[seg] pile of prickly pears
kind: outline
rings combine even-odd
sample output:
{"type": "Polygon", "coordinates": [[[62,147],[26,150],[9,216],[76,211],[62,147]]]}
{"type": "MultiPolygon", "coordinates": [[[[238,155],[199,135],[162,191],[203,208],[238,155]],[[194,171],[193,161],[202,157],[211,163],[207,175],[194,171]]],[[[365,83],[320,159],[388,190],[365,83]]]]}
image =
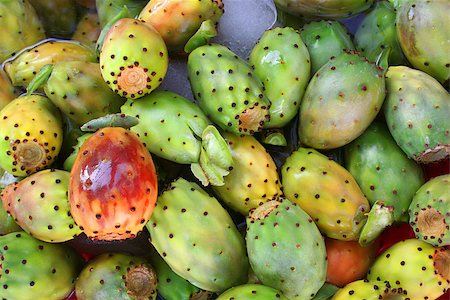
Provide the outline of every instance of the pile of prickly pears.
{"type": "Polygon", "coordinates": [[[450,299],[450,60],[449,1],[416,0],[149,0],[0,0],[0,238],[0,299],[15,300],[217,299],[221,300],[400,299],[450,299]],[[239,37],[272,13],[274,18],[255,37],[239,37]]]}

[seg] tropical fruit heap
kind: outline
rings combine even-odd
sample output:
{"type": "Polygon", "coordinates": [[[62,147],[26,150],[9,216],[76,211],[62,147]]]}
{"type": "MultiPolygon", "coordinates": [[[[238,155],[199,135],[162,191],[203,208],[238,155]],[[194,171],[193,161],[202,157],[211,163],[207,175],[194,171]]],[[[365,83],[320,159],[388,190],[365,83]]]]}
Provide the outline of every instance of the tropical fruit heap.
{"type": "Polygon", "coordinates": [[[53,0],[0,0],[0,192],[0,298],[9,300],[112,299],[233,299],[237,300],[256,299],[448,299],[450,286],[450,96],[448,91],[450,71],[450,2],[446,0],[343,0],[275,0],[279,22],[265,31],[246,57],[240,57],[233,48],[212,38],[220,37],[221,19],[227,12],[227,0],[53,0]],[[184,63],[193,97],[161,88],[173,60],[184,63]],[[356,17],[360,21],[351,34],[346,19],[356,17]]]}

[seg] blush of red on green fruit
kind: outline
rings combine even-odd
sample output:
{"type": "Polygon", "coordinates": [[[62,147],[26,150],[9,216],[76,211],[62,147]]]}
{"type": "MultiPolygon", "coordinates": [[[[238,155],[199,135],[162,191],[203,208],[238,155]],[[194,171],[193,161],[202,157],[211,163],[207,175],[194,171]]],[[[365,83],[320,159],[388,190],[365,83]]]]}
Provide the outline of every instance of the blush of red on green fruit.
{"type": "Polygon", "coordinates": [[[69,187],[69,199],[71,212],[76,222],[82,229],[88,237],[94,240],[121,240],[135,237],[143,228],[147,222],[155,206],[157,195],[157,176],[154,164],[150,154],[136,134],[120,127],[108,127],[99,130],[84,142],[80,149],[72,168],[69,187]]]}
{"type": "Polygon", "coordinates": [[[326,281],[337,286],[341,287],[351,282],[364,278],[369,268],[373,262],[378,248],[378,241],[376,241],[366,247],[362,247],[357,241],[345,241],[337,240],[326,237],[325,242],[328,262],[327,275],[326,281]]]}

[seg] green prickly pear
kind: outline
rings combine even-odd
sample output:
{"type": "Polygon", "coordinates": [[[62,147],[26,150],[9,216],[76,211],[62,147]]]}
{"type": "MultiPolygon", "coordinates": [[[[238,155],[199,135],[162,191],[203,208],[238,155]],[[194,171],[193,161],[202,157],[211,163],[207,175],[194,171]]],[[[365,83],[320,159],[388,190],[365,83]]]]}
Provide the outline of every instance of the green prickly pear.
{"type": "Polygon", "coordinates": [[[82,44],[87,46],[95,52],[97,41],[100,35],[101,29],[98,14],[94,12],[88,12],[83,16],[78,24],[76,29],[72,36],[72,40],[78,41],[82,44]]]}
{"type": "Polygon", "coordinates": [[[448,116],[450,115],[450,95],[439,83],[436,79],[424,72],[403,66],[391,66],[386,73],[387,96],[384,105],[384,113],[389,130],[397,143],[408,156],[420,163],[428,163],[440,160],[450,155],[450,141],[448,116]]]}
{"type": "Polygon", "coordinates": [[[284,300],[289,300],[282,293],[275,289],[271,287],[258,284],[245,284],[243,285],[237,286],[227,290],[218,296],[217,300],[228,300],[232,299],[239,300],[249,300],[253,299],[258,300],[277,300],[275,299],[284,300]]]}
{"type": "Polygon", "coordinates": [[[257,77],[249,64],[241,59],[229,49],[224,46],[216,44],[212,44],[198,47],[189,55],[188,62],[188,75],[193,93],[200,106],[207,116],[215,123],[223,129],[238,134],[244,134],[248,135],[260,131],[269,117],[270,100],[264,94],[264,90],[263,83],[257,77]]]}
{"type": "Polygon", "coordinates": [[[233,161],[233,165],[230,173],[225,177],[223,186],[214,186],[213,190],[225,204],[234,210],[244,215],[248,215],[249,211],[254,208],[269,200],[275,200],[278,196],[282,195],[281,186],[275,163],[270,155],[254,136],[237,136],[227,132],[224,136],[229,145],[233,161]]]}
{"type": "Polygon", "coordinates": [[[72,168],[79,151],[82,145],[93,133],[86,133],[77,138],[77,144],[73,146],[73,151],[66,159],[63,164],[63,169],[69,172],[70,172],[72,168]]]}
{"type": "Polygon", "coordinates": [[[113,91],[126,98],[137,99],[149,93],[159,86],[166,74],[168,66],[168,57],[167,48],[163,40],[159,34],[151,25],[138,20],[127,18],[122,18],[111,27],[105,37],[103,45],[100,52],[100,58],[101,72],[104,79],[113,91]]]}
{"type": "Polygon", "coordinates": [[[311,59],[311,76],[315,74],[321,67],[329,61],[331,57],[339,55],[344,49],[351,50],[355,49],[351,38],[346,28],[339,21],[324,20],[319,21],[313,21],[304,25],[301,29],[300,32],[301,37],[308,49],[311,59]]]}
{"type": "Polygon", "coordinates": [[[444,294],[450,286],[449,268],[450,264],[450,249],[443,247],[434,247],[426,242],[415,239],[410,239],[398,242],[392,246],[376,259],[368,272],[367,279],[372,282],[383,282],[388,281],[393,289],[402,289],[412,299],[435,299],[444,294]]]}
{"type": "Polygon", "coordinates": [[[270,111],[270,120],[265,123],[264,127],[269,128],[279,128],[283,127],[295,117],[298,112],[301,100],[309,80],[311,66],[309,53],[298,32],[290,27],[276,28],[266,31],[255,46],[250,54],[249,62],[254,70],[255,74],[263,83],[265,88],[264,93],[271,102],[270,111]]]}
{"type": "MultiPolygon", "coordinates": [[[[0,205],[0,236],[13,232],[22,231],[21,227],[15,222],[13,217],[4,209],[3,205],[0,205]]],[[[15,177],[3,170],[0,165],[0,194],[4,188],[8,185],[18,181],[20,179],[15,177]]]]}
{"type": "Polygon", "coordinates": [[[436,246],[446,246],[450,245],[450,199],[449,195],[450,187],[450,175],[448,174],[433,178],[418,189],[409,207],[409,222],[415,233],[416,238],[436,246]]]}
{"type": "Polygon", "coordinates": [[[332,300],[345,300],[360,299],[371,300],[388,299],[405,300],[410,299],[403,290],[399,289],[392,289],[389,282],[376,282],[365,280],[359,280],[350,283],[345,286],[337,291],[331,299],[332,300]]]}
{"type": "Polygon", "coordinates": [[[362,192],[356,181],[350,173],[344,168],[326,156],[313,149],[307,148],[300,148],[287,158],[281,170],[283,190],[287,199],[297,204],[308,213],[315,222],[323,234],[329,237],[340,240],[358,240],[360,231],[366,220],[366,214],[370,208],[368,201],[362,192]]]}
{"type": "Polygon", "coordinates": [[[153,268],[146,259],[139,257],[123,253],[104,253],[89,261],[83,268],[76,281],[75,288],[76,296],[78,300],[102,299],[117,299],[132,300],[145,299],[152,300],[156,299],[157,293],[156,291],[158,278],[153,268]]]}
{"type": "Polygon", "coordinates": [[[357,138],[370,124],[374,120],[381,108],[385,97],[385,83],[383,70],[367,60],[354,51],[345,51],[330,60],[317,71],[309,83],[301,103],[299,115],[300,119],[298,131],[301,143],[317,149],[331,149],[343,146],[357,138]]]}
{"type": "Polygon", "coordinates": [[[60,113],[48,98],[37,95],[18,97],[11,102],[0,111],[0,155],[0,165],[8,172],[15,176],[27,176],[51,165],[58,155],[62,144],[63,132],[60,113]]]}
{"type": "Polygon", "coordinates": [[[25,299],[48,300],[56,300],[65,299],[71,292],[74,286],[75,280],[77,278],[82,261],[78,254],[69,246],[62,244],[50,244],[36,239],[24,232],[18,232],[0,236],[0,255],[2,259],[2,273],[0,279],[0,297],[3,299],[25,299]]]}
{"type": "Polygon", "coordinates": [[[247,229],[246,238],[247,250],[251,267],[262,284],[269,286],[278,290],[289,299],[312,299],[325,281],[327,267],[325,246],[323,238],[314,222],[308,214],[297,205],[292,203],[286,199],[279,198],[279,200],[267,202],[252,211],[247,218],[247,229]]]}
{"type": "Polygon", "coordinates": [[[147,0],[96,0],[96,9],[98,13],[99,17],[100,24],[102,28],[113,18],[121,11],[124,6],[126,6],[130,12],[131,17],[139,16],[138,15],[149,1],[147,0]]]}
{"type": "Polygon", "coordinates": [[[237,285],[245,283],[247,279],[248,260],[245,249],[245,243],[227,211],[223,208],[217,200],[209,195],[196,184],[180,178],[170,184],[172,185],[158,197],[157,204],[151,217],[146,226],[151,236],[151,242],[156,249],[173,271],[196,286],[205,290],[215,292],[220,292],[237,285]]]}

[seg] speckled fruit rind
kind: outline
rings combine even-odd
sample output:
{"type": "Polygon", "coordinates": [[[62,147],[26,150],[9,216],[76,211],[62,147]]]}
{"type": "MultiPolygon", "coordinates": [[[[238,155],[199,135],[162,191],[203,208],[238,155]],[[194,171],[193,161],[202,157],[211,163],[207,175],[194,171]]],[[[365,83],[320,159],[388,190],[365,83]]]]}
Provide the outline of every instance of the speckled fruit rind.
{"type": "Polygon", "coordinates": [[[370,209],[369,203],[354,178],[346,169],[324,155],[313,149],[309,148],[300,148],[288,157],[281,170],[283,191],[287,199],[297,204],[311,216],[323,234],[329,237],[340,240],[358,240],[360,231],[367,217],[366,214],[370,209]]]}
{"type": "Polygon", "coordinates": [[[281,292],[271,287],[258,284],[245,284],[238,286],[234,287],[226,291],[218,296],[217,300],[228,300],[232,299],[237,300],[252,300],[250,299],[259,300],[287,300],[288,298],[284,296],[281,292]]]}
{"type": "Polygon", "coordinates": [[[19,226],[29,234],[38,239],[46,242],[57,243],[64,242],[72,239],[81,232],[71,215],[68,199],[68,190],[70,173],[65,171],[46,169],[33,174],[23,179],[19,182],[8,186],[1,194],[3,205],[7,212],[11,214],[19,226]]]}
{"type": "Polygon", "coordinates": [[[297,205],[285,199],[267,202],[252,211],[246,220],[247,224],[246,243],[250,264],[257,277],[263,284],[279,290],[289,299],[312,299],[325,281],[327,268],[325,244],[322,236],[314,222],[308,214],[297,205]]]}
{"type": "Polygon", "coordinates": [[[0,278],[0,297],[3,299],[25,299],[48,300],[57,300],[64,299],[69,295],[72,290],[82,264],[82,261],[78,254],[71,248],[63,244],[52,244],[37,240],[24,232],[15,232],[0,237],[0,255],[2,258],[2,275],[0,278]]]}
{"type": "MultiPolygon", "coordinates": [[[[2,204],[0,204],[0,236],[13,232],[22,231],[21,227],[17,225],[14,219],[11,215],[7,213],[2,204]]],[[[21,179],[14,177],[10,174],[4,171],[0,165],[0,193],[8,185],[21,179]]]]}
{"type": "Polygon", "coordinates": [[[58,0],[54,1],[42,0],[28,0],[35,9],[44,27],[47,37],[69,38],[74,31],[75,31],[78,20],[77,15],[77,6],[74,0],[58,0]]]}
{"type": "Polygon", "coordinates": [[[196,48],[189,56],[188,61],[188,74],[193,94],[207,117],[224,130],[239,134],[249,135],[261,130],[265,123],[269,118],[270,101],[263,93],[264,89],[263,84],[256,76],[248,63],[241,59],[234,53],[224,46],[216,44],[210,44],[196,48]]]}
{"type": "Polygon", "coordinates": [[[104,79],[113,91],[126,98],[137,99],[149,93],[159,86],[166,74],[168,66],[168,57],[166,45],[160,35],[152,26],[141,21],[129,18],[122,18],[111,27],[105,37],[103,45],[100,52],[100,58],[101,72],[104,79]]]}
{"type": "Polygon", "coordinates": [[[282,28],[275,28],[265,31],[255,46],[250,53],[249,62],[254,70],[255,75],[263,82],[265,88],[264,93],[270,101],[271,105],[269,110],[270,116],[270,120],[264,124],[264,128],[279,128],[283,127],[297,115],[298,111],[303,94],[309,81],[311,65],[309,53],[298,32],[292,28],[288,27],[282,28]]]}
{"type": "Polygon", "coordinates": [[[17,97],[13,86],[9,80],[9,79],[6,74],[3,70],[0,70],[0,110],[10,102],[17,97]]]}
{"type": "Polygon", "coordinates": [[[143,258],[122,253],[104,253],[90,260],[83,268],[76,281],[75,286],[76,296],[78,300],[105,299],[123,299],[125,300],[156,299],[157,293],[157,276],[152,266],[143,258]]]}
{"type": "Polygon", "coordinates": [[[310,81],[300,105],[298,134],[302,144],[318,149],[334,149],[345,145],[357,138],[370,124],[374,120],[381,108],[385,97],[385,83],[383,70],[354,51],[343,51],[337,57],[331,59],[317,71],[310,81]]]}
{"type": "Polygon", "coordinates": [[[337,291],[331,299],[332,300],[348,300],[357,299],[374,300],[387,299],[406,300],[410,299],[402,289],[392,289],[390,284],[387,282],[373,282],[366,280],[359,280],[350,283],[345,286],[337,291]]]}
{"type": "Polygon", "coordinates": [[[275,200],[281,193],[281,183],[277,172],[277,168],[272,158],[260,142],[252,136],[239,136],[229,133],[225,133],[224,136],[229,146],[233,160],[233,165],[231,171],[224,179],[224,185],[212,187],[214,191],[221,200],[228,206],[234,210],[246,216],[250,210],[257,207],[268,200],[275,200]]]}
{"type": "Polygon", "coordinates": [[[386,73],[386,80],[387,94],[383,109],[387,124],[393,137],[402,150],[406,153],[408,157],[413,159],[420,163],[428,163],[440,160],[450,155],[450,126],[448,120],[450,113],[450,95],[438,81],[424,72],[403,66],[391,66],[386,73]]]}
{"type": "Polygon", "coordinates": [[[48,64],[55,64],[62,61],[84,61],[95,62],[97,59],[95,53],[85,46],[78,43],[78,42],[67,40],[57,40],[49,39],[38,43],[28,48],[19,54],[13,59],[5,63],[4,68],[14,86],[27,87],[31,81],[40,70],[44,66],[48,64]]]}
{"type": "Polygon", "coordinates": [[[138,16],[139,14],[148,2],[148,0],[96,0],[96,9],[98,13],[101,27],[103,28],[106,24],[120,12],[125,5],[129,11],[131,16],[138,16]]]}
{"type": "Polygon", "coordinates": [[[18,97],[12,101],[0,111],[0,165],[8,172],[15,176],[25,176],[34,173],[51,165],[58,155],[61,148],[63,131],[60,113],[58,110],[48,98],[37,95],[18,97]]]}
{"type": "Polygon", "coordinates": [[[83,16],[79,22],[75,31],[72,36],[72,40],[75,40],[88,47],[95,51],[97,41],[99,37],[101,30],[98,14],[94,12],[88,12],[83,16]]]}
{"type": "Polygon", "coordinates": [[[95,240],[121,240],[134,237],[143,229],[153,210],[157,195],[157,174],[150,154],[134,132],[118,127],[108,127],[99,130],[87,139],[80,148],[71,171],[69,187],[69,196],[70,210],[76,222],[88,237],[95,240]]]}
{"type": "Polygon", "coordinates": [[[151,242],[158,252],[175,273],[189,281],[196,286],[205,290],[215,292],[220,292],[237,285],[245,283],[247,279],[248,259],[246,253],[244,240],[237,229],[228,213],[215,198],[210,196],[195,183],[180,178],[175,181],[158,197],[157,204],[151,217],[146,226],[151,236],[151,242]]]}
{"type": "Polygon", "coordinates": [[[450,245],[450,174],[436,177],[427,182],[421,187],[417,191],[409,207],[409,222],[415,233],[416,238],[426,242],[435,246],[443,246],[450,245]]]}
{"type": "Polygon", "coordinates": [[[450,266],[450,249],[441,248],[437,248],[425,242],[415,239],[410,239],[398,242],[392,246],[376,259],[368,273],[367,279],[374,283],[388,281],[393,289],[402,289],[412,299],[436,299],[443,294],[450,286],[449,270],[450,266]]]}

